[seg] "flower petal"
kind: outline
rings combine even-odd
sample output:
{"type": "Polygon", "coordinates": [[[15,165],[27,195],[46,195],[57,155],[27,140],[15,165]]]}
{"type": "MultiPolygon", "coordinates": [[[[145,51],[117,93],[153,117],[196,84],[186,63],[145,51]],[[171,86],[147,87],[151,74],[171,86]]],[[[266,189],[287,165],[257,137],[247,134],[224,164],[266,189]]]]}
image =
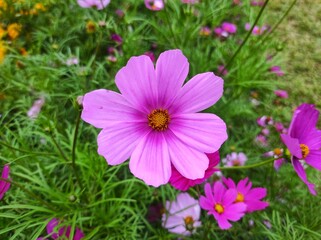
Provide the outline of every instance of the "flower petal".
{"type": "Polygon", "coordinates": [[[307,185],[311,194],[316,195],[315,187],[313,183],[308,182],[306,174],[303,167],[300,162],[300,161],[296,159],[292,159],[292,164],[294,168],[294,169],[303,182],[307,185]]]}
{"type": "Polygon", "coordinates": [[[321,171],[321,150],[310,150],[310,151],[306,158],[305,159],[306,163],[311,166],[317,169],[317,170],[321,171]]]}
{"type": "Polygon", "coordinates": [[[238,193],[237,193],[236,189],[228,189],[223,196],[222,201],[222,203],[224,206],[228,206],[232,204],[236,199],[238,193]]]}
{"type": "Polygon", "coordinates": [[[206,183],[205,188],[205,194],[208,199],[211,203],[213,206],[214,202],[214,199],[212,189],[210,184],[208,183],[206,183]]]}
{"type": "Polygon", "coordinates": [[[168,145],[171,161],[174,166],[180,174],[189,179],[196,180],[194,179],[203,178],[206,170],[209,164],[209,160],[205,153],[198,151],[184,143],[179,139],[170,131],[165,132],[166,136],[166,140],[168,145]]]}
{"type": "Polygon", "coordinates": [[[147,122],[146,114],[144,114],[131,107],[127,101],[118,93],[111,91],[103,89],[92,91],[86,94],[83,99],[83,109],[81,117],[84,121],[98,128],[105,128],[112,124],[116,122],[140,122],[144,121],[147,122]]]}
{"type": "Polygon", "coordinates": [[[263,201],[257,200],[246,201],[247,207],[247,212],[250,212],[262,210],[269,206],[269,203],[263,201]]]}
{"type": "Polygon", "coordinates": [[[266,197],[267,193],[267,189],[266,188],[256,187],[258,188],[254,188],[249,191],[245,196],[245,201],[250,200],[257,199],[255,200],[261,199],[265,197],[266,197]]]}
{"type": "Polygon", "coordinates": [[[164,52],[160,54],[156,64],[156,73],[158,85],[158,89],[159,103],[161,107],[166,108],[170,105],[179,91],[183,84],[188,74],[189,70],[189,64],[187,59],[180,50],[170,50],[164,52]]]}
{"type": "Polygon", "coordinates": [[[302,152],[300,147],[299,140],[295,138],[293,138],[289,135],[285,134],[281,134],[280,136],[283,142],[287,147],[292,155],[300,159],[302,158],[302,152]]]}
{"type": "Polygon", "coordinates": [[[214,73],[210,72],[205,72],[207,73],[202,73],[195,76],[182,87],[179,91],[172,106],[170,108],[170,112],[188,113],[192,113],[201,111],[208,108],[214,104],[220,99],[223,94],[223,83],[224,85],[223,79],[219,77],[214,75],[214,73]]]}
{"type": "Polygon", "coordinates": [[[214,200],[217,203],[222,203],[223,197],[226,191],[226,189],[224,185],[220,181],[216,181],[213,186],[214,200]]]}
{"type": "Polygon", "coordinates": [[[214,203],[212,202],[207,198],[203,196],[201,196],[200,199],[200,205],[202,209],[207,210],[213,210],[214,203]]]}
{"type": "Polygon", "coordinates": [[[226,125],[224,121],[217,116],[213,114],[205,113],[193,113],[191,114],[183,114],[175,115],[171,121],[169,127],[172,132],[184,143],[197,150],[201,152],[205,152],[209,153],[217,151],[221,146],[227,138],[226,125]]]}
{"type": "Polygon", "coordinates": [[[227,221],[226,217],[222,214],[223,215],[217,215],[216,219],[220,228],[223,230],[229,229],[229,228],[233,226],[227,221]]]}
{"type": "Polygon", "coordinates": [[[244,215],[247,207],[246,204],[242,203],[235,203],[226,208],[226,212],[225,210],[223,214],[229,220],[233,221],[237,221],[241,219],[244,215]]]}
{"type": "Polygon", "coordinates": [[[132,154],[129,164],[130,170],[135,176],[143,180],[147,184],[156,187],[167,183],[171,175],[171,166],[170,157],[168,151],[168,147],[163,135],[163,133],[152,131],[143,138],[139,143],[132,154]]]}
{"type": "Polygon", "coordinates": [[[311,132],[305,136],[302,136],[302,143],[306,144],[309,148],[310,149],[320,149],[321,147],[321,131],[319,130],[312,130],[312,132],[311,132]]]}
{"type": "Polygon", "coordinates": [[[117,165],[122,163],[128,159],[133,152],[139,141],[141,139],[151,130],[146,123],[134,123],[124,122],[122,123],[118,123],[113,125],[108,128],[102,130],[99,134],[97,139],[98,145],[98,153],[103,156],[104,156],[109,165],[117,165]]]}
{"type": "Polygon", "coordinates": [[[146,113],[148,113],[157,107],[157,85],[154,66],[151,60],[148,56],[142,55],[143,56],[134,57],[130,58],[126,66],[120,69],[116,75],[115,80],[117,86],[125,99],[136,109],[140,109],[146,113]]]}

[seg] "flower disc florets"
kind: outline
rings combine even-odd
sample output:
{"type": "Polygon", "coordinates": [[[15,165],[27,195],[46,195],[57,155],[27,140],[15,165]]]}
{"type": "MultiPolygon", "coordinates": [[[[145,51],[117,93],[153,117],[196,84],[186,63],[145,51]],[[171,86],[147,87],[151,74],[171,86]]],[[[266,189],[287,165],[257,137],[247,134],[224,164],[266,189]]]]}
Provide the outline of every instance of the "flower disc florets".
{"type": "Polygon", "coordinates": [[[159,109],[155,109],[157,110],[153,110],[148,116],[148,123],[150,127],[157,131],[162,131],[167,129],[170,121],[170,117],[167,110],[159,109]]]}

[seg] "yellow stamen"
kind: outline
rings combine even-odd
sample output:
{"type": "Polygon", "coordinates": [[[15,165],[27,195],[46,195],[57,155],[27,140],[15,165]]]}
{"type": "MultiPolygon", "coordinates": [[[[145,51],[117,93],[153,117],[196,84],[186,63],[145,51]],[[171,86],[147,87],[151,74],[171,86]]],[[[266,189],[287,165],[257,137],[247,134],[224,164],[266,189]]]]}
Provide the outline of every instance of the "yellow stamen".
{"type": "Polygon", "coordinates": [[[244,202],[244,195],[242,193],[238,192],[235,202],[244,202]]]}
{"type": "Polygon", "coordinates": [[[224,208],[221,204],[217,203],[216,203],[214,207],[215,211],[220,214],[224,212],[224,208]]]}
{"type": "Polygon", "coordinates": [[[304,144],[300,144],[300,146],[302,153],[302,158],[306,158],[308,155],[310,151],[309,152],[309,147],[308,146],[304,144]]]}
{"type": "Polygon", "coordinates": [[[186,225],[190,224],[194,222],[193,218],[190,216],[186,216],[188,217],[184,218],[184,221],[186,225]]]}
{"type": "Polygon", "coordinates": [[[148,116],[148,122],[150,127],[157,131],[162,131],[168,128],[168,125],[170,121],[170,118],[167,110],[159,109],[155,109],[157,110],[153,110],[148,116]]]}
{"type": "Polygon", "coordinates": [[[278,156],[282,154],[282,150],[280,148],[276,148],[273,150],[274,154],[278,156]]]}

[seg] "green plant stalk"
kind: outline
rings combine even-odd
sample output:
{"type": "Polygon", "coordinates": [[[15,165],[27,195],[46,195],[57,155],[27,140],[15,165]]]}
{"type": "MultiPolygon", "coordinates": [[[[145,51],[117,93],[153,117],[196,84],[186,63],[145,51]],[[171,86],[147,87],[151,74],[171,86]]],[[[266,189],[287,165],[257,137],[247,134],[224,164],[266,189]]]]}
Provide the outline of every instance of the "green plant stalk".
{"type": "Polygon", "coordinates": [[[81,115],[81,111],[79,111],[77,116],[75,129],[73,138],[72,151],[72,166],[74,173],[74,174],[79,185],[82,190],[83,188],[83,186],[81,181],[80,181],[77,169],[76,162],[75,164],[76,158],[76,148],[77,140],[79,129],[81,115]]]}
{"type": "Polygon", "coordinates": [[[69,160],[61,148],[56,140],[52,134],[51,130],[50,132],[50,136],[54,144],[57,148],[60,154],[65,160],[67,162],[69,162],[69,160]]]}
{"type": "Polygon", "coordinates": [[[255,26],[259,20],[262,15],[263,12],[267,5],[269,1],[270,0],[266,0],[254,22],[251,28],[247,34],[245,39],[244,40],[235,52],[226,65],[219,73],[219,75],[223,75],[222,74],[224,70],[229,68],[235,58],[241,50],[246,43],[249,38],[250,37],[255,26]]]}
{"type": "Polygon", "coordinates": [[[230,167],[215,167],[216,169],[221,170],[236,170],[240,169],[240,170],[253,168],[261,166],[274,162],[276,160],[281,159],[279,158],[274,158],[261,162],[249,165],[242,166],[230,167]]]}
{"type": "Polygon", "coordinates": [[[174,40],[175,48],[178,48],[178,44],[177,39],[172,26],[170,22],[170,19],[168,13],[167,7],[165,5],[164,10],[164,12],[166,17],[166,21],[168,25],[169,30],[170,29],[172,36],[174,40]]]}
{"type": "Polygon", "coordinates": [[[10,149],[18,151],[24,153],[32,154],[37,155],[56,155],[51,153],[37,152],[32,152],[25,150],[13,147],[8,144],[4,142],[0,141],[0,145],[4,146],[10,149]]]}

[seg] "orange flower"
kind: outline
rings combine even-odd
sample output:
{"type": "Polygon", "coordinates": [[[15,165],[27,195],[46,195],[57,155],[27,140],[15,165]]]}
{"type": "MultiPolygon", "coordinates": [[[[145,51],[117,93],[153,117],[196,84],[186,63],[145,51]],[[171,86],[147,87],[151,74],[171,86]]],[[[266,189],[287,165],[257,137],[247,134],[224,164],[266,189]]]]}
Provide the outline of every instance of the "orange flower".
{"type": "Polygon", "coordinates": [[[94,33],[96,30],[96,25],[93,21],[89,20],[86,25],[86,32],[89,33],[94,33]]]}
{"type": "Polygon", "coordinates": [[[9,37],[13,40],[17,38],[18,37],[22,27],[20,24],[14,23],[12,24],[10,24],[7,29],[9,37]]]}
{"type": "Polygon", "coordinates": [[[7,32],[2,28],[1,23],[0,25],[0,40],[5,36],[7,32]]]}
{"type": "Polygon", "coordinates": [[[5,57],[7,49],[6,48],[4,44],[2,44],[4,43],[0,41],[0,65],[2,63],[5,57]]]}
{"type": "Polygon", "coordinates": [[[27,56],[28,54],[27,50],[24,48],[20,48],[20,54],[23,56],[27,56]]]}

